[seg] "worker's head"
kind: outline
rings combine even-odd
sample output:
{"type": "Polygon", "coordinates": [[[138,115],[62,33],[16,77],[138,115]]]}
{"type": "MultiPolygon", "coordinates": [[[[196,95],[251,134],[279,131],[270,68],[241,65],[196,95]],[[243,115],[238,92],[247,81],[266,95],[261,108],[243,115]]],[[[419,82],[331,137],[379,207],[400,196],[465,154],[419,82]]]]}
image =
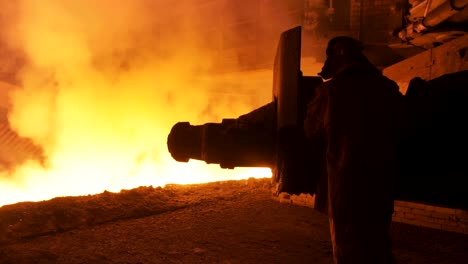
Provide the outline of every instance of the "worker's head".
{"type": "Polygon", "coordinates": [[[331,39],[328,43],[326,51],[327,58],[321,71],[318,75],[325,79],[329,79],[332,78],[339,72],[350,65],[354,64],[356,62],[362,61],[365,57],[362,52],[363,48],[362,44],[357,40],[351,37],[345,36],[340,36],[331,39]]]}

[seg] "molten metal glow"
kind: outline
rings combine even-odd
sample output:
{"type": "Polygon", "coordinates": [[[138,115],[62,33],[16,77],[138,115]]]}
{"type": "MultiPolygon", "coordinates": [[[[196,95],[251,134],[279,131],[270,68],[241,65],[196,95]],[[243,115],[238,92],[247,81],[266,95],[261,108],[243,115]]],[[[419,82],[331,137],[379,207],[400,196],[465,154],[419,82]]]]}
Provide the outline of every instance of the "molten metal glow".
{"type": "Polygon", "coordinates": [[[182,21],[178,24],[161,25],[169,12],[162,12],[157,16],[147,5],[153,1],[116,1],[28,0],[19,2],[8,30],[10,43],[27,56],[27,63],[20,73],[22,88],[11,95],[13,107],[9,117],[12,127],[21,135],[30,138],[43,147],[49,159],[45,168],[34,162],[25,163],[11,175],[0,175],[0,206],[21,201],[36,201],[61,196],[93,194],[150,185],[163,186],[168,183],[197,183],[253,177],[271,177],[271,170],[263,168],[224,170],[217,165],[209,166],[202,162],[179,163],[173,160],[167,150],[166,139],[172,125],[179,121],[189,121],[193,124],[209,122],[220,122],[222,117],[237,117],[271,101],[272,71],[259,71],[247,73],[212,74],[213,51],[204,49],[189,21],[182,21]]]}

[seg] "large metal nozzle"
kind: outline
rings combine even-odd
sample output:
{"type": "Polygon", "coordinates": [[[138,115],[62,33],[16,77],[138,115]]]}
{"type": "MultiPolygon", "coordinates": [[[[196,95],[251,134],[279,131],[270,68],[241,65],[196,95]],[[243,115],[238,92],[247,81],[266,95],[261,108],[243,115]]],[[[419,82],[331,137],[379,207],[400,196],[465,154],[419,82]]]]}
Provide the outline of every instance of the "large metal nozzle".
{"type": "Polygon", "coordinates": [[[323,82],[319,76],[303,76],[300,70],[301,32],[301,26],[282,32],[274,61],[273,78],[273,101],[255,110],[236,119],[223,119],[222,123],[209,123],[197,126],[190,125],[187,121],[175,124],[168,137],[168,149],[174,159],[178,161],[186,162],[190,159],[203,160],[207,163],[217,163],[223,168],[246,167],[270,167],[273,172],[272,180],[278,184],[278,192],[289,192],[294,194],[315,192],[316,180],[320,172],[316,172],[316,162],[309,153],[305,154],[306,143],[302,128],[308,101],[313,95],[314,90],[323,82]]]}
{"type": "Polygon", "coordinates": [[[192,125],[188,122],[180,122],[174,125],[168,137],[168,149],[174,159],[180,162],[187,162],[191,159],[203,160],[209,164],[213,163],[218,164],[223,168],[246,167],[270,167],[274,166],[275,149],[275,131],[273,125],[273,119],[275,115],[274,103],[270,103],[245,115],[241,116],[237,119],[223,119],[221,123],[208,123],[201,125],[192,125]]]}
{"type": "Polygon", "coordinates": [[[200,160],[202,156],[201,154],[202,144],[201,140],[202,136],[202,131],[201,126],[193,126],[188,122],[177,122],[172,128],[167,141],[168,149],[172,156],[176,161],[183,162],[188,162],[190,158],[192,158],[200,160]]]}

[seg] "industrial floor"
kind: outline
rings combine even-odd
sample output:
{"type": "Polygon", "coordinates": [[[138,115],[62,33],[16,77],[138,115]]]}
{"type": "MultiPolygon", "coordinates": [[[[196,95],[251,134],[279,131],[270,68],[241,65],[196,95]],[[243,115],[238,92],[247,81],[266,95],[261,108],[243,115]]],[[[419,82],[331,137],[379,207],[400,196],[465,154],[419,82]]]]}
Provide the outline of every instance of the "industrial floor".
{"type": "MultiPolygon", "coordinates": [[[[272,197],[270,179],[251,179],[245,180],[182,186],[175,185],[164,188],[143,187],[118,193],[104,193],[92,196],[58,198],[38,203],[23,203],[0,207],[0,264],[37,263],[177,263],[332,263],[327,217],[308,207],[281,203],[272,197]]],[[[392,231],[394,242],[394,252],[400,263],[423,264],[468,263],[468,235],[417,227],[394,222],[392,231]]]]}

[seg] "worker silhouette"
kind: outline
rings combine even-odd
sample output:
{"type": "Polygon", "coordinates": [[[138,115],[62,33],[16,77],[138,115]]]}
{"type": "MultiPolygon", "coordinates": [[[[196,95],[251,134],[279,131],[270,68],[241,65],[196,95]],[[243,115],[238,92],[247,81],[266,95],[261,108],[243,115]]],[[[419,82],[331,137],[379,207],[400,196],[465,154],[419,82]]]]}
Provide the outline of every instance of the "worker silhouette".
{"type": "Polygon", "coordinates": [[[326,81],[318,87],[308,106],[307,114],[304,124],[305,133],[309,142],[325,142],[325,154],[327,191],[316,193],[326,195],[334,262],[339,264],[348,263],[368,264],[394,263],[391,246],[390,229],[393,210],[393,183],[398,170],[397,146],[400,134],[399,123],[402,96],[396,83],[384,76],[362,53],[363,48],[360,42],[350,37],[342,36],[330,39],[326,52],[327,58],[319,75],[326,81]]]}

